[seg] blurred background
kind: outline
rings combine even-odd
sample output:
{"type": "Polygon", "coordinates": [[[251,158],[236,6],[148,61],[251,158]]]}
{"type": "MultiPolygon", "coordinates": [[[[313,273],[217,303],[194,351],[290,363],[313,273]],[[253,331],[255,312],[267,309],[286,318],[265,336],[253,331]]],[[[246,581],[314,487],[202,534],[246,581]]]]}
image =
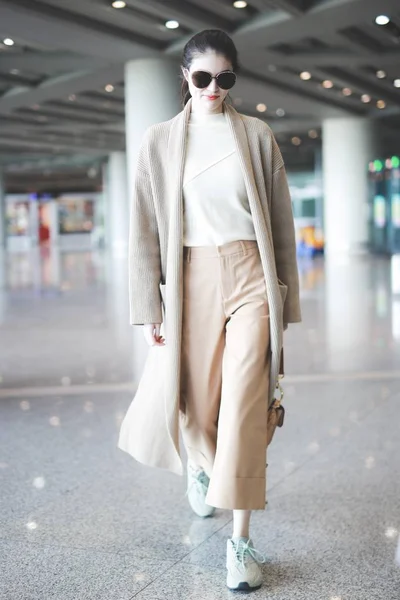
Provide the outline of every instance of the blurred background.
{"type": "Polygon", "coordinates": [[[400,5],[396,0],[159,0],[0,0],[0,409],[1,545],[6,550],[0,598],[90,598],[124,599],[228,598],[224,585],[224,546],[232,515],[219,510],[214,521],[198,522],[186,505],[184,483],[172,474],[145,469],[116,448],[120,424],[132,399],[147,351],[139,328],[129,327],[127,265],[129,201],[138,150],[146,127],[171,118],[180,111],[180,57],[185,44],[198,30],[220,28],[234,39],[242,68],[229,98],[239,112],[268,122],[283,153],[292,196],[300,275],[303,322],[285,332],[286,373],[285,402],[287,417],[270,450],[267,512],[255,515],[255,541],[267,550],[267,587],[253,595],[260,598],[370,599],[397,600],[400,594],[400,577],[395,560],[400,528],[400,405],[400,5]]]}

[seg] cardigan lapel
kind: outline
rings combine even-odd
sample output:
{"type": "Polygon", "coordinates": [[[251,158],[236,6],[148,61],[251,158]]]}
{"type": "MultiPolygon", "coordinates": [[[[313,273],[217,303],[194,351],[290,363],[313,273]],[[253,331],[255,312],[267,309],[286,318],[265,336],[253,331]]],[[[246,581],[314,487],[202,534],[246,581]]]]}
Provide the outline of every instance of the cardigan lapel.
{"type": "Polygon", "coordinates": [[[171,210],[174,204],[180,204],[182,199],[182,190],[183,172],[186,146],[187,132],[187,127],[191,109],[191,100],[189,100],[183,110],[173,119],[169,134],[168,145],[168,154],[167,158],[168,170],[169,201],[171,202],[171,210]]]}
{"type": "Polygon", "coordinates": [[[172,284],[176,291],[178,290],[181,277],[181,271],[183,236],[183,175],[185,159],[187,132],[187,126],[190,114],[191,106],[190,100],[183,110],[173,120],[170,131],[168,142],[168,151],[167,162],[168,170],[168,195],[167,199],[169,211],[169,227],[168,246],[167,269],[166,276],[167,282],[172,284]]]}
{"type": "Polygon", "coordinates": [[[167,342],[164,349],[166,358],[164,369],[165,384],[164,389],[164,400],[165,414],[169,438],[173,443],[174,450],[170,460],[174,462],[177,472],[182,472],[182,466],[179,447],[179,422],[180,370],[179,366],[181,349],[183,276],[182,270],[183,264],[183,196],[182,187],[187,135],[187,124],[190,113],[190,103],[172,120],[168,143],[167,170],[168,184],[166,201],[168,205],[169,220],[168,235],[168,245],[166,265],[165,312],[165,329],[167,342]]]}
{"type": "Polygon", "coordinates": [[[277,280],[271,225],[268,210],[263,210],[254,175],[249,143],[244,123],[238,112],[229,105],[225,105],[226,116],[231,128],[246,188],[250,210],[252,214],[254,227],[264,272],[268,302],[271,316],[270,323],[271,347],[272,353],[269,397],[272,398],[274,392],[279,369],[279,365],[282,343],[282,334],[281,323],[283,319],[283,308],[277,280]]]}
{"type": "MultiPolygon", "coordinates": [[[[169,320],[166,324],[169,339],[181,344],[182,302],[177,308],[174,301],[177,293],[182,297],[182,259],[183,237],[183,193],[182,189],[188,127],[193,99],[189,99],[183,110],[172,121],[168,144],[168,174],[169,230],[167,268],[166,310],[169,320]]],[[[281,325],[283,309],[278,286],[273,247],[271,226],[269,216],[263,209],[256,185],[248,139],[244,123],[238,112],[231,106],[224,102],[223,109],[232,133],[244,180],[265,276],[267,293],[270,310],[277,317],[271,320],[271,343],[272,355],[270,391],[271,398],[275,387],[275,379],[279,370],[280,349],[282,345],[281,325]]],[[[172,387],[178,392],[180,382],[174,381],[172,387]]],[[[177,439],[177,431],[170,431],[172,438],[177,439]]],[[[177,347],[170,350],[180,351],[177,347]]]]}

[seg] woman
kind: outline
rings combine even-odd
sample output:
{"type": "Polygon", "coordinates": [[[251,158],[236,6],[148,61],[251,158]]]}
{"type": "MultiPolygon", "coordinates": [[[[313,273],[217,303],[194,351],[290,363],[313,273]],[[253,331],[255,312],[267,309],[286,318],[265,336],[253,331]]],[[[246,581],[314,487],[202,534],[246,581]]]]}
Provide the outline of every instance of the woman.
{"type": "Polygon", "coordinates": [[[199,516],[212,516],[215,507],[233,510],[233,534],[227,543],[227,584],[230,589],[258,590],[263,580],[259,563],[264,560],[252,545],[249,529],[251,510],[265,509],[267,408],[272,399],[279,371],[283,332],[288,323],[301,321],[292,209],[282,157],[269,126],[259,119],[239,114],[225,99],[235,82],[239,63],[233,41],[221,30],[206,30],[195,35],[185,46],[182,59],[184,110],[171,120],[148,128],[144,137],[138,161],[131,215],[129,266],[131,325],[143,325],[150,351],[138,390],[121,427],[119,447],[144,463],[183,474],[179,445],[180,428],[187,452],[188,500],[199,516]]]}

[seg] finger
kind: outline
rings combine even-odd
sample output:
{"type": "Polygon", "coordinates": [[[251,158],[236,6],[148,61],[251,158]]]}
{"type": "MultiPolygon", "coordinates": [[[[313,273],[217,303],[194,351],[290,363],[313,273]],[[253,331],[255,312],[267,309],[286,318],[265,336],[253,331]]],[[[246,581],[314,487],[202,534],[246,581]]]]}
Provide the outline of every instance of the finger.
{"type": "Polygon", "coordinates": [[[143,330],[144,336],[146,341],[149,346],[164,346],[165,342],[164,338],[160,334],[161,324],[153,324],[151,325],[149,324],[144,326],[143,330]]]}

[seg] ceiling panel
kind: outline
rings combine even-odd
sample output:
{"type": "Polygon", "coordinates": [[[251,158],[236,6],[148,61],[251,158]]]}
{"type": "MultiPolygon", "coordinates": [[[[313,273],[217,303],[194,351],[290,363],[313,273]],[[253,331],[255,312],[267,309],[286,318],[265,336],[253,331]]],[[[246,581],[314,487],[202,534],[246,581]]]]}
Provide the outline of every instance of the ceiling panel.
{"type": "Polygon", "coordinates": [[[126,0],[126,9],[113,9],[110,0],[0,0],[0,161],[12,154],[14,161],[30,152],[43,160],[46,155],[72,156],[74,152],[98,157],[124,147],[124,63],[135,58],[166,56],[175,58],[179,75],[179,61],[183,47],[192,34],[207,28],[222,28],[230,34],[238,49],[241,67],[237,85],[230,95],[239,111],[265,119],[282,139],[283,149],[288,159],[297,155],[307,156],[321,142],[307,138],[309,129],[320,131],[324,117],[367,116],[379,118],[388,136],[399,139],[400,117],[400,89],[394,86],[395,79],[400,77],[400,13],[398,0],[380,0],[378,10],[376,0],[249,0],[247,9],[235,9],[231,0],[126,0]],[[378,12],[392,15],[390,27],[378,27],[373,21],[378,12]],[[178,29],[166,29],[165,21],[176,18],[180,25],[178,29]],[[294,135],[303,138],[298,149],[290,142],[294,135]],[[1,43],[5,37],[12,37],[16,43],[10,47],[1,43]],[[265,113],[257,112],[259,102],[268,105],[265,113]],[[312,75],[307,82],[299,77],[304,70],[312,75]],[[385,102],[385,109],[377,110],[378,100],[385,102]],[[362,102],[361,96],[370,95],[370,103],[362,102]],[[323,85],[326,80],[333,82],[330,90],[323,85]],[[384,77],[377,77],[377,71],[384,71],[384,77]],[[112,91],[106,92],[106,85],[113,85],[112,91]]]}

